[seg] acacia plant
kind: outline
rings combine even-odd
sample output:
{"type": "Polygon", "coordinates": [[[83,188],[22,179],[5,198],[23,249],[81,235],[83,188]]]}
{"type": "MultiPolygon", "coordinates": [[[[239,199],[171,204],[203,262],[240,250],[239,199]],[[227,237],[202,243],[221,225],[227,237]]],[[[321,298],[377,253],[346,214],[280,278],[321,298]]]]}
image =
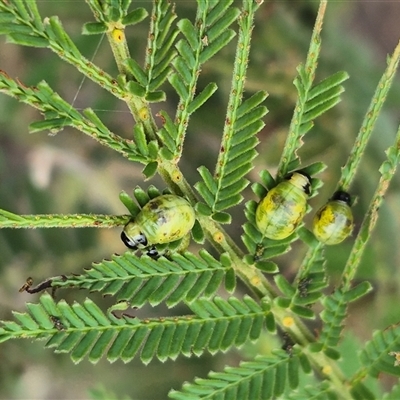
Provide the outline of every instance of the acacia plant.
{"type": "MultiPolygon", "coordinates": [[[[254,220],[258,201],[243,198],[244,189],[250,185],[259,200],[289,173],[300,169],[311,175],[312,197],[323,184],[317,175],[327,167],[321,162],[303,166],[297,152],[303,145],[303,137],[312,130],[315,120],[338,103],[348,74],[340,71],[315,83],[315,76],[321,48],[321,33],[327,0],[321,0],[306,60],[298,66],[294,84],[297,91],[297,100],[275,177],[265,169],[261,171],[257,183],[247,178],[257,161],[258,134],[264,126],[267,92],[245,92],[255,13],[264,6],[260,0],[245,0],[237,6],[231,1],[198,0],[195,20],[180,18],[173,4],[166,0],[154,0],[151,14],[127,0],[85,0],[95,18],[83,26],[82,34],[106,36],[119,70],[118,76],[112,76],[84,57],[56,17],[42,18],[34,0],[1,0],[0,5],[1,32],[11,44],[50,49],[86,77],[127,105],[134,119],[133,137],[128,139],[111,131],[91,107],[80,111],[60,96],[44,80],[33,86],[24,85],[8,71],[0,72],[0,91],[39,110],[44,119],[30,123],[29,132],[47,131],[56,132],[71,126],[134,163],[143,165],[143,176],[148,181],[158,174],[164,181],[163,187],[137,185],[132,196],[123,191],[119,197],[128,210],[127,215],[73,214],[20,215],[0,209],[0,228],[97,228],[122,227],[136,216],[149,200],[165,192],[185,197],[195,210],[196,221],[191,233],[192,241],[199,243],[200,250],[195,252],[186,240],[156,246],[160,257],[128,250],[74,274],[49,277],[34,287],[29,279],[22,289],[41,297],[26,304],[26,312],[14,311],[14,321],[1,321],[0,342],[28,337],[35,344],[40,340],[57,353],[68,353],[75,364],[86,358],[94,364],[104,357],[111,362],[118,360],[128,363],[136,356],[146,365],[154,359],[165,360],[227,351],[258,339],[267,332],[282,339],[278,348],[217,372],[210,371],[207,379],[196,379],[168,393],[173,399],[189,399],[350,398],[363,399],[383,398],[383,389],[369,384],[383,373],[399,376],[400,327],[396,325],[374,333],[361,349],[358,367],[348,375],[338,361],[345,356],[339,347],[350,305],[371,291],[372,285],[365,281],[355,283],[355,277],[378,216],[378,211],[400,159],[400,128],[379,170],[380,176],[367,213],[352,241],[352,248],[336,287],[328,289],[331,281],[325,264],[324,247],[303,223],[286,239],[276,241],[263,237],[254,220]],[[193,186],[189,184],[180,160],[185,151],[184,143],[191,130],[191,116],[217,92],[218,84],[210,81],[200,91],[198,83],[204,65],[232,41],[236,41],[236,52],[218,156],[213,171],[203,165],[198,166],[198,182],[193,186]],[[144,65],[130,56],[125,31],[146,19],[150,22],[144,65]],[[306,249],[303,261],[297,265],[297,275],[290,281],[280,270],[278,255],[290,252],[295,240],[306,249]],[[160,304],[170,308],[183,304],[191,311],[181,316],[139,319],[131,310],[160,304]],[[224,229],[232,220],[231,209],[240,206],[246,218],[239,244],[224,229]],[[62,295],[76,288],[87,290],[87,300],[70,304],[62,295]],[[114,305],[104,310],[91,298],[93,291],[113,297],[114,305]],[[175,92],[178,99],[174,116],[166,102],[166,88],[175,92]],[[239,280],[249,289],[245,295],[235,288],[239,280]],[[320,326],[316,332],[310,328],[310,319],[320,326]]],[[[337,190],[349,191],[398,66],[400,51],[399,45],[390,57],[337,184],[337,190]]],[[[396,386],[387,398],[399,393],[396,386]]]]}

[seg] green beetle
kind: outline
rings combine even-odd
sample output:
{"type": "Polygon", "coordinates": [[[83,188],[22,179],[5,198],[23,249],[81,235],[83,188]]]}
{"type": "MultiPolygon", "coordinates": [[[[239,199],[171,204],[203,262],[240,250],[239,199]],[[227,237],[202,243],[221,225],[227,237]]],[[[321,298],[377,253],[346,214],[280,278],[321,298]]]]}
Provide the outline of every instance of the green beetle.
{"type": "Polygon", "coordinates": [[[311,179],[308,175],[301,171],[296,171],[284,178],[286,179],[270,190],[257,206],[255,218],[256,224],[260,232],[266,237],[270,239],[277,240],[285,239],[292,233],[302,220],[306,212],[307,206],[307,200],[311,192],[311,179]]]}
{"type": "MultiPolygon", "coordinates": [[[[152,198],[141,210],[138,215],[125,226],[121,234],[121,238],[125,245],[132,249],[141,249],[155,245],[172,242],[180,239],[189,233],[193,226],[195,221],[195,213],[193,208],[186,199],[175,195],[167,194],[152,198]]],[[[154,247],[147,253],[152,256],[158,255],[154,247]]]]}
{"type": "Polygon", "coordinates": [[[314,234],[319,241],[325,244],[330,245],[339,244],[350,235],[353,229],[353,217],[350,205],[351,198],[349,194],[343,191],[337,191],[329,201],[321,208],[317,212],[313,220],[313,230],[314,234]]]}

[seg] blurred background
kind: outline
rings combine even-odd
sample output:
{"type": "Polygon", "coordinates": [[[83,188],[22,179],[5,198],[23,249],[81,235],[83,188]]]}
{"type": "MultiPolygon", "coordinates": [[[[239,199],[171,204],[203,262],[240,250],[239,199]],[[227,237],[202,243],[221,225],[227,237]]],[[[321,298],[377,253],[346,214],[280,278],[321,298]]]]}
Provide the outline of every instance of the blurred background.
{"type": "MultiPolygon", "coordinates": [[[[0,208],[23,214],[84,212],[120,214],[127,213],[117,196],[122,189],[130,193],[136,185],[165,187],[159,179],[143,182],[140,165],[135,165],[81,133],[68,128],[53,136],[43,133],[28,135],[28,124],[41,118],[38,112],[0,92],[0,208]]],[[[320,177],[326,184],[310,204],[317,209],[331,196],[376,86],[385,68],[387,54],[392,52],[400,36],[400,2],[343,1],[329,4],[325,18],[321,56],[316,81],[341,69],[351,74],[340,104],[321,118],[306,138],[301,153],[303,165],[322,160],[329,166],[320,177]]],[[[99,382],[119,396],[127,395],[136,400],[164,399],[171,388],[179,389],[184,381],[191,381],[195,376],[204,377],[210,369],[221,370],[224,365],[237,365],[238,360],[277,346],[269,337],[250,347],[214,357],[207,354],[200,358],[181,358],[175,363],[154,361],[145,367],[137,360],[127,365],[117,361],[112,367],[105,360],[94,366],[85,361],[75,367],[66,354],[57,355],[37,343],[19,340],[0,345],[0,399],[89,399],[89,389],[99,388],[99,382]]],[[[318,5],[314,0],[265,1],[257,15],[246,92],[249,96],[259,89],[268,90],[266,126],[260,134],[259,156],[249,178],[253,182],[259,180],[258,172],[265,167],[274,175],[297,97],[293,82],[297,65],[305,60],[318,5]]],[[[119,238],[120,229],[9,230],[0,230],[0,319],[11,319],[11,310],[24,311],[25,301],[36,302],[37,296],[17,292],[29,275],[37,282],[58,274],[79,273],[94,262],[126,250],[119,238]]],[[[348,329],[364,340],[369,338],[373,329],[400,322],[400,309],[390,305],[398,303],[400,283],[400,258],[398,242],[400,238],[400,182],[397,177],[391,185],[367,253],[363,258],[359,279],[370,279],[375,289],[366,299],[355,304],[351,310],[348,329]]],[[[88,80],[82,81],[80,74],[48,50],[25,48],[9,44],[0,36],[0,69],[28,85],[35,85],[43,79],[65,99],[79,108],[92,107],[112,132],[131,139],[133,122],[126,106],[88,80]]],[[[217,156],[229,90],[235,46],[234,42],[204,67],[199,82],[199,90],[213,80],[220,89],[191,119],[181,167],[190,183],[198,182],[197,166],[204,164],[212,170],[217,156]]],[[[384,151],[393,141],[399,121],[400,86],[398,77],[378,123],[351,191],[358,198],[354,209],[356,224],[360,225],[379,178],[378,167],[384,159],[384,151]]],[[[80,36],[82,23],[94,20],[85,2],[39,2],[42,17],[58,15],[67,31],[85,56],[115,77],[117,71],[107,41],[97,36],[80,36]]],[[[126,32],[133,57],[142,62],[147,38],[148,20],[136,26],[128,27],[126,32]]],[[[327,249],[328,263],[333,285],[345,262],[353,240],[349,239],[341,245],[327,249]]],[[[297,242],[292,251],[276,260],[289,279],[294,276],[306,248],[297,242]]],[[[241,205],[233,210],[235,224],[227,228],[240,243],[241,224],[245,221],[241,205]]],[[[177,1],[177,15],[194,19],[195,1],[177,1]]],[[[167,87],[168,102],[154,107],[155,113],[161,106],[173,116],[177,98],[167,87]]],[[[89,294],[71,290],[57,293],[69,301],[80,300],[89,294]]],[[[186,311],[147,308],[144,312],[150,317],[186,311]]],[[[246,200],[255,198],[249,188],[244,194],[246,200]]],[[[139,5],[151,9],[151,1],[141,1],[139,5]]],[[[104,300],[105,308],[113,300],[104,300]]],[[[103,301],[99,296],[91,295],[96,300],[103,301]]]]}

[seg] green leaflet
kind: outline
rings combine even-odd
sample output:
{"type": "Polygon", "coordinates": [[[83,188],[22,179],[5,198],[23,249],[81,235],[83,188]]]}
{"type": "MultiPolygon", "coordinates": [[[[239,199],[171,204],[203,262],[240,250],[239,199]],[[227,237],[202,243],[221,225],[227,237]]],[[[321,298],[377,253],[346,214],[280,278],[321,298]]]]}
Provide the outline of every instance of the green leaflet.
{"type": "Polygon", "coordinates": [[[106,24],[103,22],[88,22],[83,25],[82,30],[82,34],[85,35],[90,35],[104,33],[108,29],[106,24]]]}
{"type": "Polygon", "coordinates": [[[126,26],[127,25],[133,25],[138,23],[145,19],[148,15],[147,11],[143,8],[138,8],[134,10],[125,15],[122,19],[122,24],[126,26]]]}
{"type": "Polygon", "coordinates": [[[8,41],[9,43],[13,43],[25,46],[36,47],[48,47],[49,43],[47,42],[49,41],[44,38],[38,37],[31,35],[26,35],[22,33],[10,33],[8,36],[8,41]]]}

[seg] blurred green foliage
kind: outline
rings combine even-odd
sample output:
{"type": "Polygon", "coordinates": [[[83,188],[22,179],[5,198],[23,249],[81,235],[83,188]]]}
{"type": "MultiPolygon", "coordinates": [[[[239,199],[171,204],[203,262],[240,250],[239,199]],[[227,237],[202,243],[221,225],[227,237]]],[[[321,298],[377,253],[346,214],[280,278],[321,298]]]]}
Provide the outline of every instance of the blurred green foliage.
{"type": "MultiPolygon", "coordinates": [[[[37,112],[5,96],[0,96],[0,207],[18,213],[60,213],[99,212],[118,214],[126,212],[117,195],[122,189],[129,193],[136,184],[146,187],[138,167],[79,133],[68,128],[54,136],[27,135],[29,123],[38,118],[37,112]]],[[[137,400],[150,400],[174,387],[179,388],[182,381],[205,375],[209,369],[220,370],[226,364],[237,365],[236,353],[180,360],[176,363],[155,361],[145,368],[138,361],[127,365],[118,362],[111,368],[105,360],[94,366],[86,361],[74,367],[67,355],[56,355],[48,350],[19,341],[2,344],[0,370],[0,398],[88,398],[88,390],[100,382],[120,396],[126,394],[137,400]]],[[[350,74],[342,102],[319,120],[307,138],[301,154],[304,165],[323,160],[329,167],[321,177],[326,184],[311,204],[316,209],[331,195],[376,85],[384,69],[385,58],[369,43],[351,33],[349,25],[357,9],[351,2],[331,2],[326,15],[318,80],[338,70],[345,70],[350,74]]],[[[267,2],[260,10],[257,16],[247,84],[248,93],[264,88],[270,95],[266,103],[270,111],[266,119],[266,126],[260,135],[259,156],[250,177],[250,181],[258,181],[258,171],[265,167],[273,173],[283,146],[294,105],[296,93],[292,82],[296,74],[295,68],[305,57],[318,4],[312,1],[288,1],[267,2]]],[[[80,271],[92,262],[124,250],[117,230],[59,230],[37,231],[1,231],[0,286],[0,319],[9,319],[9,309],[21,309],[25,301],[30,301],[28,293],[18,295],[18,289],[29,275],[38,281],[49,276],[80,271]]],[[[397,303],[400,285],[398,240],[400,192],[398,178],[390,189],[369,249],[362,262],[360,278],[371,280],[376,290],[364,300],[353,306],[349,320],[350,328],[363,338],[375,327],[384,327],[400,320],[400,311],[390,306],[397,303]]],[[[131,137],[133,121],[127,109],[106,92],[85,80],[71,67],[46,50],[23,48],[8,44],[0,37],[0,68],[25,83],[33,85],[44,79],[65,98],[79,107],[92,107],[112,130],[127,138],[131,137]]],[[[202,164],[211,168],[217,156],[225,105],[227,101],[235,44],[231,43],[219,56],[205,66],[199,86],[215,80],[220,89],[204,107],[194,114],[185,146],[181,167],[190,183],[198,181],[197,167],[202,164]]],[[[361,222],[378,178],[378,168],[384,156],[383,150],[393,141],[397,122],[392,107],[398,107],[400,85],[398,80],[392,89],[388,107],[380,119],[352,191],[358,200],[354,208],[355,221],[361,222]]],[[[98,36],[80,36],[82,23],[94,19],[85,4],[72,2],[38,2],[42,16],[59,15],[65,28],[84,55],[113,75],[118,71],[105,40],[98,44],[98,36]]],[[[132,56],[140,58],[146,43],[147,22],[126,31],[132,56]]],[[[341,247],[327,248],[328,263],[331,274],[336,275],[346,259],[351,244],[345,242],[341,247]]],[[[304,250],[296,246],[280,262],[289,277],[294,275],[298,266],[296,259],[304,250]]],[[[227,231],[239,237],[244,219],[241,206],[227,231]]],[[[195,2],[177,1],[177,14],[190,16],[194,14],[195,2]]],[[[85,293],[62,293],[69,299],[83,298],[85,293]]],[[[173,110],[177,99],[167,89],[168,99],[173,110]]],[[[145,310],[150,317],[158,315],[158,308],[145,310]]],[[[244,194],[246,200],[253,197],[248,188],[244,194]]],[[[264,348],[266,343],[260,343],[255,348],[264,348]]],[[[142,6],[150,8],[150,1],[142,6]]]]}

